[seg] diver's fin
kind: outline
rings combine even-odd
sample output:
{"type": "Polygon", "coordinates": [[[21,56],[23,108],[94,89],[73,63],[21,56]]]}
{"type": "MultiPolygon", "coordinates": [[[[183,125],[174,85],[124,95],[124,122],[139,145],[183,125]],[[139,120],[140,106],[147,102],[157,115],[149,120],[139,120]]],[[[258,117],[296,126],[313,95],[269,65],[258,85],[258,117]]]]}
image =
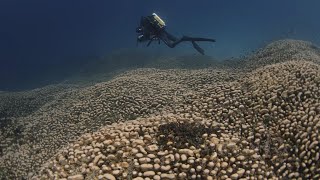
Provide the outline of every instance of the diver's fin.
{"type": "Polygon", "coordinates": [[[193,45],[193,46],[200,54],[204,55],[204,51],[198,44],[193,41],[191,41],[193,45]]]}

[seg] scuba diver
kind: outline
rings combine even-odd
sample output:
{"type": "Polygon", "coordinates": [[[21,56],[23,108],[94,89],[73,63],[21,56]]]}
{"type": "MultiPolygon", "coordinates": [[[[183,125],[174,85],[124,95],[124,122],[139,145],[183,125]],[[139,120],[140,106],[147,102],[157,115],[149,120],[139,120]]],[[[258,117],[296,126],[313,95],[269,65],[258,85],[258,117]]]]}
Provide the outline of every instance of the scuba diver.
{"type": "Polygon", "coordinates": [[[138,33],[137,39],[137,43],[140,42],[144,42],[149,41],[147,45],[148,46],[154,41],[158,41],[159,45],[161,39],[168,47],[173,48],[180,43],[186,41],[190,41],[193,45],[193,46],[197,51],[203,55],[204,55],[204,50],[195,42],[198,41],[202,41],[215,42],[215,40],[214,39],[204,38],[199,38],[184,36],[183,37],[179,39],[172,35],[168,33],[165,29],[166,26],[165,23],[157,14],[153,13],[151,16],[141,17],[140,23],[139,27],[136,28],[136,33],[138,33]]]}

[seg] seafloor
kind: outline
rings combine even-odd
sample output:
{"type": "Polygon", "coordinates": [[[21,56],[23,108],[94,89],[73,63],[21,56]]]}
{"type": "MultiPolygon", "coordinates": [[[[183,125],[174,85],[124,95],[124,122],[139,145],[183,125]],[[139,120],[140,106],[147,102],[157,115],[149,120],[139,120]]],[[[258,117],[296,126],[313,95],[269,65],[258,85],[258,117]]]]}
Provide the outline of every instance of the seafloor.
{"type": "Polygon", "coordinates": [[[270,44],[238,62],[242,66],[229,65],[198,69],[168,69],[144,68],[128,71],[116,76],[110,80],[90,86],[80,87],[73,85],[53,85],[30,91],[14,93],[0,92],[0,154],[0,179],[66,179],[70,180],[93,179],[263,179],[320,179],[320,173],[320,49],[308,42],[292,40],[281,40],[270,44]]]}

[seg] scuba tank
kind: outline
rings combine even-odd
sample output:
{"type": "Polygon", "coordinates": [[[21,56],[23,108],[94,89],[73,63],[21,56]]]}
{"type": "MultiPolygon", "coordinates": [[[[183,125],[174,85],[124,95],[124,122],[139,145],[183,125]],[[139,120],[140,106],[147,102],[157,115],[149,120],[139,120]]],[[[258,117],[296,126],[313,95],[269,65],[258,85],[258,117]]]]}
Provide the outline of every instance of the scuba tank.
{"type": "Polygon", "coordinates": [[[160,29],[164,28],[166,26],[164,21],[155,13],[152,14],[153,20],[153,24],[155,25],[160,29]]]}

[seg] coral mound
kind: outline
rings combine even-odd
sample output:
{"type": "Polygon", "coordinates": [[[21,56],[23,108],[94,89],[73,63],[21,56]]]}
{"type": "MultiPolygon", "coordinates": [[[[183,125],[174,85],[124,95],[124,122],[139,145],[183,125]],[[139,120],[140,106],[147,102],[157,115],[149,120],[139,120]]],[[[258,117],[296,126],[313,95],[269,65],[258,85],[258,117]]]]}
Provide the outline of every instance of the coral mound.
{"type": "MultiPolygon", "coordinates": [[[[224,134],[218,136],[214,133],[198,132],[193,133],[202,135],[199,138],[203,141],[195,143],[195,147],[191,145],[187,148],[179,148],[175,141],[169,141],[165,144],[166,148],[163,147],[156,142],[157,136],[161,136],[164,129],[171,130],[173,126],[180,127],[190,123],[189,119],[171,115],[166,116],[159,116],[116,124],[105,127],[96,133],[83,135],[80,139],[72,144],[67,148],[63,150],[53,159],[47,164],[47,168],[42,170],[42,179],[56,179],[60,178],[77,179],[92,178],[96,177],[99,179],[141,179],[145,178],[162,179],[204,179],[202,178],[213,179],[219,177],[230,177],[234,179],[251,176],[272,177],[274,176],[271,169],[257,153],[256,151],[248,146],[249,142],[224,134]]],[[[207,129],[214,128],[220,133],[226,132],[220,128],[221,125],[205,120],[199,119],[191,123],[201,129],[208,125],[207,129]]],[[[192,132],[183,132],[188,133],[192,134],[192,132]]],[[[172,131],[173,138],[175,138],[172,131]]]]}
{"type": "Polygon", "coordinates": [[[41,172],[42,178],[94,178],[125,179],[129,178],[138,179],[144,178],[163,179],[220,179],[259,178],[282,179],[307,178],[319,178],[320,168],[319,159],[320,135],[319,137],[320,123],[319,119],[320,115],[320,66],[311,62],[301,61],[291,61],[260,68],[244,76],[240,81],[198,85],[198,91],[183,96],[184,100],[175,106],[173,114],[165,116],[151,116],[147,118],[110,125],[95,133],[82,136],[79,140],[57,154],[54,159],[51,159],[41,172]]]}
{"type": "Polygon", "coordinates": [[[246,68],[255,69],[267,65],[289,61],[311,61],[315,63],[320,64],[320,48],[316,46],[309,42],[297,40],[292,40],[288,39],[286,40],[281,40],[273,42],[269,44],[245,60],[246,68]]]}
{"type": "MultiPolygon", "coordinates": [[[[130,120],[135,118],[172,112],[179,103],[183,101],[183,95],[186,93],[191,93],[197,90],[201,84],[233,81],[239,75],[230,71],[223,71],[214,69],[198,70],[183,70],[177,69],[169,70],[147,69],[137,69],[122,74],[109,81],[84,88],[74,89],[51,95],[55,98],[37,109],[33,113],[26,116],[16,118],[1,132],[0,137],[1,141],[0,148],[2,155],[0,161],[0,167],[4,167],[10,176],[9,179],[20,177],[32,176],[33,172],[37,172],[41,166],[61,148],[81,135],[87,132],[93,132],[108,124],[122,120],[130,120]]],[[[43,92],[32,92],[32,96],[39,97],[36,94],[43,92]]]]}
{"type": "MultiPolygon", "coordinates": [[[[6,125],[5,131],[1,131],[0,158],[0,178],[15,179],[23,178],[50,179],[64,178],[73,180],[80,179],[229,179],[320,179],[320,173],[320,88],[320,68],[317,48],[305,42],[286,40],[271,44],[244,62],[247,68],[234,70],[233,68],[211,68],[194,70],[178,69],[163,70],[150,68],[138,69],[123,73],[106,82],[83,88],[72,88],[47,95],[54,98],[40,97],[47,100],[44,104],[37,104],[25,109],[23,114],[17,114],[11,117],[13,111],[3,111],[7,116],[0,119],[11,119],[12,123],[6,125]]],[[[1,109],[8,109],[3,103],[1,109]]],[[[9,104],[15,104],[8,98],[9,104]]],[[[35,93],[30,97],[37,97],[35,93]]]]}

